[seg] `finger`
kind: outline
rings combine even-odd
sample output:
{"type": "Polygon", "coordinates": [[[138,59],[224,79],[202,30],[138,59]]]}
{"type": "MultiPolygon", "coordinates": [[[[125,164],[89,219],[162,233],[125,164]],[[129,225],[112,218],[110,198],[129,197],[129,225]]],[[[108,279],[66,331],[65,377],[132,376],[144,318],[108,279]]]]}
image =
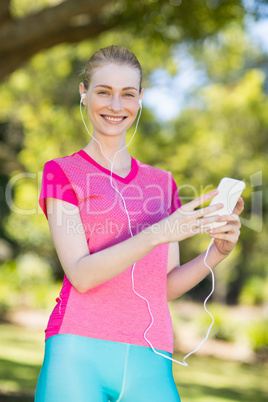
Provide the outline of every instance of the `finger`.
{"type": "Polygon", "coordinates": [[[234,221],[227,221],[227,224],[231,224],[236,227],[241,228],[241,223],[239,217],[238,218],[238,219],[234,221]]]}
{"type": "Polygon", "coordinates": [[[238,200],[238,201],[233,211],[234,214],[240,215],[241,213],[244,209],[244,201],[242,197],[241,196],[238,200]]]}
{"type": "Polygon", "coordinates": [[[222,229],[218,230],[217,228],[214,228],[213,223],[217,222],[219,221],[219,217],[218,215],[214,215],[212,216],[206,217],[198,219],[194,222],[191,225],[195,232],[196,233],[205,233],[209,232],[216,233],[224,233],[228,231],[233,232],[235,232],[238,228],[235,226],[231,224],[227,227],[227,225],[222,226],[222,229]]]}
{"type": "Polygon", "coordinates": [[[200,206],[206,202],[210,200],[218,194],[218,190],[216,189],[213,190],[200,196],[186,204],[182,207],[186,212],[188,211],[192,211],[196,208],[200,206]]]}
{"type": "Polygon", "coordinates": [[[210,233],[213,234],[218,234],[227,233],[231,234],[238,233],[240,228],[232,224],[226,224],[226,225],[218,227],[211,229],[210,233]]]}
{"type": "Polygon", "coordinates": [[[196,217],[200,218],[204,216],[209,215],[212,213],[217,211],[223,208],[224,206],[224,204],[220,203],[216,204],[211,206],[209,206],[202,208],[201,208],[195,211],[195,213],[196,217]]]}
{"type": "Polygon", "coordinates": [[[211,227],[211,224],[218,221],[219,217],[219,215],[215,215],[211,216],[202,218],[196,220],[196,226],[202,228],[208,228],[210,231],[211,227]]]}
{"type": "MultiPolygon", "coordinates": [[[[206,216],[206,215],[210,215],[215,212],[223,208],[224,205],[222,204],[214,204],[216,205],[206,207],[191,211],[184,211],[183,208],[179,208],[177,211],[184,216],[185,220],[189,222],[190,221],[196,220],[206,216]]],[[[214,217],[215,216],[214,214],[211,218],[212,218],[214,222],[214,217]]],[[[218,215],[217,214],[217,219],[219,219],[220,216],[218,215]]]]}
{"type": "Polygon", "coordinates": [[[217,233],[215,234],[209,233],[209,236],[215,240],[223,240],[233,244],[236,244],[238,240],[240,232],[238,233],[233,234],[225,233],[217,233]]]}
{"type": "Polygon", "coordinates": [[[192,235],[198,234],[210,232],[211,228],[210,226],[200,224],[199,221],[199,220],[194,223],[191,224],[190,227],[191,228],[190,231],[192,235]]]}
{"type": "Polygon", "coordinates": [[[205,207],[195,210],[185,210],[184,207],[179,208],[177,211],[182,214],[188,217],[191,219],[194,217],[196,219],[200,218],[204,216],[208,215],[221,209],[224,207],[224,204],[220,203],[217,204],[205,207]]]}
{"type": "Polygon", "coordinates": [[[241,226],[239,216],[236,214],[232,214],[228,215],[223,215],[219,217],[218,222],[222,222],[231,223],[236,226],[241,226]]]}

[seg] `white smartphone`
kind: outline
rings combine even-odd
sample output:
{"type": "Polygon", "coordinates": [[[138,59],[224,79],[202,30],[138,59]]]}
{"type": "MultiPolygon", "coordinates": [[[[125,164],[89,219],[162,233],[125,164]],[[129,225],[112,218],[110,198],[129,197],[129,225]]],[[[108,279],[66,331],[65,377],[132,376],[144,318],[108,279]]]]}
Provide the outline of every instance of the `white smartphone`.
{"type": "MultiPolygon", "coordinates": [[[[232,213],[236,205],[238,200],[242,193],[245,187],[245,183],[242,181],[226,177],[224,177],[220,182],[218,186],[219,193],[211,200],[210,205],[214,205],[220,203],[224,204],[223,208],[219,210],[209,214],[203,217],[215,215],[228,215],[232,213]]],[[[227,222],[216,222],[209,224],[210,227],[213,228],[225,225],[227,222]]]]}

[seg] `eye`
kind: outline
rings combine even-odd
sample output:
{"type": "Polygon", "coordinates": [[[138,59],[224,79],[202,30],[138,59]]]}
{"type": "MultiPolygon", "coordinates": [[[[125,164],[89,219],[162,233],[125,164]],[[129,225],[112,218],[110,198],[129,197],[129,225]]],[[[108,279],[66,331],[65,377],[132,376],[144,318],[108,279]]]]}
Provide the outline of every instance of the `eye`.
{"type": "Polygon", "coordinates": [[[98,94],[101,95],[106,95],[109,93],[106,91],[99,91],[98,94]]]}
{"type": "Polygon", "coordinates": [[[130,93],[127,93],[123,95],[126,97],[134,97],[136,96],[130,93]]]}

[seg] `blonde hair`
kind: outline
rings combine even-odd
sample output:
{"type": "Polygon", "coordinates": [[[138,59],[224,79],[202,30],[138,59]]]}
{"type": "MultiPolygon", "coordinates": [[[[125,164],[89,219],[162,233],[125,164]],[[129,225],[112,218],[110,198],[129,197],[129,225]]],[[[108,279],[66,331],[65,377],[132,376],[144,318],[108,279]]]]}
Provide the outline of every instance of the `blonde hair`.
{"type": "Polygon", "coordinates": [[[138,70],[140,75],[139,92],[141,92],[142,84],[142,69],[140,64],[138,60],[134,54],[128,49],[124,47],[113,45],[97,50],[91,57],[88,62],[86,66],[83,84],[86,90],[88,90],[90,84],[91,78],[94,72],[94,70],[101,66],[112,63],[120,65],[126,65],[134,68],[138,70]]]}

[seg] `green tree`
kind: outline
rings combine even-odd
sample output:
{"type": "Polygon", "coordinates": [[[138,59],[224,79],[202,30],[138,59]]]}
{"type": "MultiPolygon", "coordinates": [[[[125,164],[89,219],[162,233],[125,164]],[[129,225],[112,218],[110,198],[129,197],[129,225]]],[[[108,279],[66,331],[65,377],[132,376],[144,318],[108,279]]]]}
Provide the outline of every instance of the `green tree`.
{"type": "MultiPolygon", "coordinates": [[[[198,62],[204,65],[211,83],[194,95],[194,106],[186,108],[172,124],[160,124],[152,114],[144,107],[139,129],[129,151],[135,157],[154,166],[173,171],[183,202],[203,191],[205,187],[216,186],[223,175],[247,180],[245,219],[250,220],[251,214],[250,176],[258,171],[263,171],[262,182],[267,180],[267,173],[264,169],[267,149],[267,96],[264,91],[264,76],[260,69],[254,69],[254,62],[260,61],[259,54],[246,40],[241,26],[220,18],[221,24],[206,30],[202,27],[211,25],[211,13],[215,16],[220,9],[206,6],[202,19],[197,12],[205,5],[198,1],[196,21],[202,20],[200,36],[190,25],[186,27],[181,23],[179,36],[171,38],[169,43],[174,43],[178,40],[186,40],[198,62]],[[227,24],[213,40],[212,33],[227,24]],[[194,43],[198,43],[200,48],[193,47],[194,43]]],[[[89,139],[80,119],[78,84],[88,56],[96,49],[114,43],[129,46],[143,63],[146,88],[150,85],[150,71],[161,66],[173,75],[177,68],[172,57],[177,47],[167,46],[163,39],[165,30],[156,29],[155,35],[150,35],[153,18],[159,17],[159,6],[164,7],[164,2],[147,2],[151,4],[152,21],[138,35],[133,36],[135,21],[128,27],[122,18],[122,25],[113,31],[104,33],[92,40],[70,45],[62,44],[37,54],[23,67],[17,70],[1,85],[0,100],[0,121],[9,123],[8,141],[6,136],[0,138],[1,148],[11,150],[6,153],[1,166],[3,175],[15,181],[10,216],[6,212],[2,214],[3,233],[9,240],[17,243],[21,254],[31,251],[48,261],[56,276],[62,276],[62,270],[56,256],[46,220],[38,206],[38,201],[43,165],[47,160],[73,153],[82,148],[89,139]],[[12,140],[16,136],[12,127],[21,127],[24,138],[20,149],[12,153],[12,140]],[[19,174],[24,172],[31,175],[19,178],[19,174]],[[9,140],[9,148],[3,148],[9,140]]],[[[253,274],[265,277],[267,262],[265,258],[265,230],[261,233],[255,232],[259,222],[254,217],[253,228],[243,227],[241,241],[226,266],[218,270],[218,299],[235,301],[240,291],[253,274]]],[[[182,261],[188,260],[207,247],[207,237],[182,242],[182,261]]],[[[20,19],[29,12],[29,7],[39,6],[42,12],[43,4],[26,1],[13,3],[20,19]]],[[[175,6],[176,0],[166,3],[168,9],[184,10],[194,4],[193,0],[175,6]]],[[[126,2],[126,8],[120,14],[139,8],[139,4],[126,2]]],[[[234,2],[219,2],[230,5],[229,13],[233,13],[234,2]]],[[[198,288],[207,292],[208,282],[198,288]]],[[[189,18],[184,12],[177,18],[189,18]]],[[[235,9],[240,21],[242,14],[235,9]]],[[[177,17],[173,17],[170,28],[177,17]]],[[[114,13],[119,13],[115,6],[114,13]]]]}
{"type": "Polygon", "coordinates": [[[110,0],[65,0],[56,3],[51,0],[2,0],[0,11],[0,58],[6,62],[1,64],[0,71],[0,80],[9,75],[40,50],[47,49],[61,43],[74,43],[86,39],[95,39],[104,32],[111,31],[120,31],[122,36],[129,32],[138,38],[142,38],[152,44],[156,42],[164,42],[163,58],[168,54],[169,45],[184,40],[199,40],[214,34],[233,19],[241,23],[245,12],[245,10],[241,0],[209,1],[189,0],[185,1],[177,0],[143,0],[139,1],[125,0],[119,0],[115,2],[110,0]]]}
{"type": "MultiPolygon", "coordinates": [[[[198,108],[185,110],[175,122],[175,135],[168,147],[172,154],[165,164],[173,171],[182,196],[186,200],[193,197],[202,192],[216,187],[222,177],[226,176],[246,180],[246,189],[243,195],[245,199],[245,209],[242,215],[242,228],[240,241],[231,257],[222,263],[222,268],[216,269],[216,275],[219,279],[216,294],[221,301],[235,302],[242,288],[252,276],[259,276],[265,281],[267,277],[267,259],[266,246],[267,230],[263,225],[263,221],[267,215],[267,190],[264,185],[268,180],[268,172],[266,168],[268,145],[268,121],[267,117],[268,97],[264,91],[264,74],[258,69],[246,72],[235,85],[213,84],[202,90],[202,108],[198,108]],[[253,204],[258,196],[257,206],[253,204]],[[256,190],[261,193],[256,196],[256,190]]],[[[182,256],[188,260],[193,255],[193,251],[199,253],[204,249],[209,240],[205,237],[198,241],[194,238],[182,244],[182,256]]]]}
{"type": "MultiPolygon", "coordinates": [[[[15,71],[1,88],[2,94],[0,117],[0,146],[4,156],[0,155],[1,169],[2,198],[0,204],[2,247],[7,250],[0,258],[6,259],[12,249],[6,247],[5,240],[11,241],[3,229],[3,224],[7,218],[9,211],[5,197],[4,190],[11,174],[33,168],[35,158],[28,151],[28,158],[24,159],[22,155],[27,154],[27,140],[36,145],[35,152],[39,152],[37,135],[41,135],[42,141],[47,137],[44,133],[52,133],[57,126],[56,120],[61,116],[61,128],[66,127],[67,140],[63,140],[63,145],[72,139],[73,119],[73,110],[78,101],[77,77],[83,69],[88,55],[97,48],[114,43],[131,47],[138,57],[143,60],[145,83],[148,87],[149,71],[161,66],[174,75],[177,70],[172,58],[172,48],[178,41],[193,40],[201,40],[214,34],[231,20],[235,20],[241,24],[245,10],[240,0],[232,0],[216,3],[191,0],[184,2],[173,0],[169,2],[162,0],[157,1],[145,0],[138,2],[120,0],[113,2],[106,0],[95,2],[88,0],[67,0],[56,3],[51,0],[2,0],[0,10],[0,54],[3,61],[0,67],[0,81],[15,71]],[[25,68],[17,69],[35,54],[38,54],[25,68]],[[22,144],[25,135],[22,154],[18,157],[18,143],[22,144]],[[54,46],[63,43],[82,42],[78,46],[72,45],[54,46]],[[41,54],[40,50],[52,48],[51,52],[41,54]],[[36,112],[39,119],[34,124],[36,112]],[[92,39],[89,41],[81,42],[82,39],[92,39]]],[[[48,141],[47,152],[42,160],[49,159],[53,142],[48,141]]],[[[60,144],[60,152],[64,154],[66,147],[60,144]]]]}

